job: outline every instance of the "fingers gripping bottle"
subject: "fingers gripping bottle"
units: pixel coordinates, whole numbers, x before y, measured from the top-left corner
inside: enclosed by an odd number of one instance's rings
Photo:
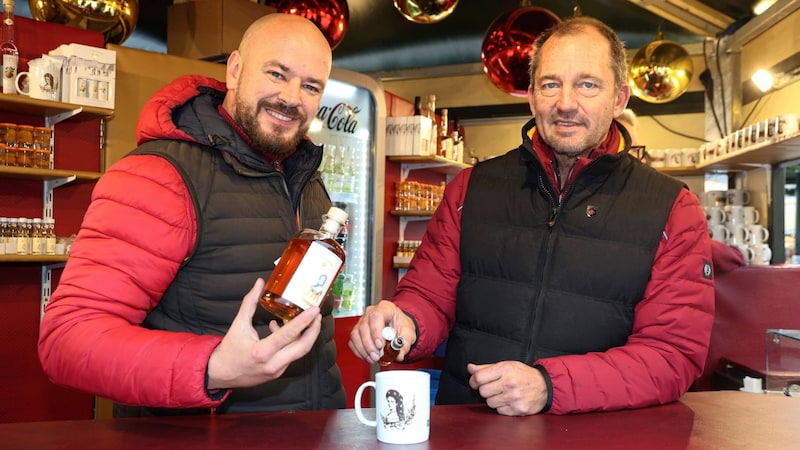
[[[286,322],[308,308],[319,305],[327,297],[335,280],[343,268],[345,260],[345,252],[335,239],[341,227],[346,223],[348,214],[339,208],[331,207],[327,214],[323,216],[323,223],[319,230],[305,229],[292,238],[280,258],[276,262],[276,266],[265,285],[265,291],[260,300],[261,306]]]

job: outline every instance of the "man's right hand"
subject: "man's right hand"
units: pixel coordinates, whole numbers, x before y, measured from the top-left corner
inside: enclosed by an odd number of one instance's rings
[[[359,320],[350,333],[349,347],[354,354],[367,362],[374,363],[379,360],[385,341],[381,335],[383,328],[390,326],[394,328],[398,336],[404,336],[405,344],[397,356],[397,361],[403,361],[406,355],[417,339],[415,324],[411,318],[392,302],[382,299],[377,305],[367,307],[364,314]]]
[[[211,354],[208,363],[208,390],[255,386],[279,378],[290,364],[310,351],[321,330],[321,317],[319,307],[313,307],[304,311],[282,326],[273,321],[268,325],[272,334],[261,340],[252,325],[252,319],[265,284],[264,280],[259,278],[253,287],[245,296],[239,311],[223,339]]]

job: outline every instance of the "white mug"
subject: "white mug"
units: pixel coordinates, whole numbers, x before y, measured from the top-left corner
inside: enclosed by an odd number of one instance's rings
[[[767,229],[761,225],[757,224],[750,224],[746,226],[750,233],[750,244],[755,245],[765,243],[769,237],[769,233]]]
[[[717,225],[724,224],[727,219],[727,215],[723,208],[718,206],[705,206],[704,209],[706,216],[707,221],[709,226],[713,225]]]
[[[61,91],[60,87],[61,79],[61,70],[60,61],[55,58],[42,56],[44,57],[33,59],[28,62],[28,71],[18,73],[15,80],[18,93],[32,98],[56,101],[60,101],[61,97]],[[27,79],[27,90],[24,84]]]
[[[731,189],[727,191],[727,205],[745,205],[749,204],[751,199],[751,195],[748,190],[738,189]]]
[[[750,247],[753,252],[753,259],[749,262],[753,265],[769,265],[772,257],[771,249],[768,244],[761,243],[763,244],[751,245]]]
[[[729,224],[728,229],[730,233],[727,242],[731,245],[737,246],[742,245],[747,245],[751,238],[751,233],[749,229],[743,225],[733,225]]]
[[[730,233],[729,229],[723,224],[717,224],[709,226],[709,232],[711,239],[721,242],[729,242]]]
[[[358,389],[355,396],[355,411],[359,420],[366,425],[376,427],[377,439],[382,442],[390,444],[412,444],[428,441],[430,432],[430,376],[427,372],[415,370],[389,370],[376,373],[375,380],[363,383]],[[369,387],[375,388],[376,405],[375,412],[376,420],[370,420],[364,416],[361,405],[362,394]]]
[[[646,158],[649,163],[650,167],[664,167],[666,163],[665,159],[666,157],[666,153],[664,149],[653,149],[651,150],[646,150]]]
[[[755,207],[751,206],[746,206],[743,208],[744,212],[744,216],[745,224],[758,224],[760,221],[760,212]]]

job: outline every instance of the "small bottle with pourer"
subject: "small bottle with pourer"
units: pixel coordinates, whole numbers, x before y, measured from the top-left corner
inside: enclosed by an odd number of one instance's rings
[[[378,362],[382,366],[387,366],[394,362],[403,346],[405,342],[404,338],[396,334],[396,331],[391,327],[385,327],[382,331],[382,337],[385,341],[385,344]]]
[[[16,79],[19,54],[15,39],[14,8],[14,0],[3,0],[2,42],[0,42],[0,53],[2,56],[2,76],[3,80],[2,85],[2,92],[6,94],[17,94]]]
[[[335,238],[347,220],[348,214],[340,208],[331,207],[327,214],[323,216],[323,223],[319,230],[305,229],[292,238],[281,256],[276,262],[276,266],[266,283],[264,292],[259,301],[260,305],[274,315],[287,322],[306,309],[320,305],[330,292],[334,281],[343,269],[345,258],[345,252]]]

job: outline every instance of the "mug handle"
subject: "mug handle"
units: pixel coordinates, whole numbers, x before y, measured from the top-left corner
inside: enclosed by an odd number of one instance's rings
[[[358,418],[363,424],[374,427],[377,425],[377,414],[376,416],[376,420],[370,420],[365,417],[362,412],[361,401],[364,390],[369,387],[376,388],[376,383],[373,381],[367,381],[360,386],[357,391],[355,397],[355,411]]]
[[[27,72],[20,72],[16,75],[15,80],[15,86],[18,94],[26,96],[30,96],[30,93],[22,90],[20,85],[19,82],[21,76],[24,75],[29,78],[29,72],[25,71]],[[29,89],[30,91],[30,86]]]

